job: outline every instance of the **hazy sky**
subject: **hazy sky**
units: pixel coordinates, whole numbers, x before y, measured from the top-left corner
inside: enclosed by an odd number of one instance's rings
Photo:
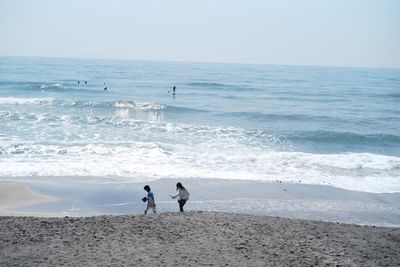
[[[400,0],[212,0],[79,0],[0,0],[0,55],[63,57],[88,58],[108,58],[150,60],[193,61],[283,64],[353,66],[400,67]]]

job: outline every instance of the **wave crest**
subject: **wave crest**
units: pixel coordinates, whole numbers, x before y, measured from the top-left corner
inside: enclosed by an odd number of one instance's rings
[[[68,100],[63,103],[64,106],[81,107],[112,107],[124,109],[147,110],[161,110],[166,108],[165,106],[160,104],[154,103],[141,102],[131,101],[120,101],[122,100],[114,101],[100,101],[80,100]]]
[[[342,132],[320,131],[316,131],[314,132],[305,132],[295,135],[291,137],[292,140],[311,141],[323,142],[330,143],[355,143],[353,142],[361,143],[359,142],[372,144],[377,143],[400,143],[400,136],[387,134],[361,134],[349,132]]]
[[[344,188],[372,192],[400,192],[399,172],[400,168],[400,158],[367,153],[321,154],[258,149],[239,142],[226,147],[224,142],[210,140],[206,142],[179,144],[175,144],[160,142],[139,141],[98,143],[66,143],[62,144],[30,143],[0,144],[0,154],[3,159],[0,163],[0,177],[21,176],[49,176],[112,177],[116,179],[123,180],[139,178],[145,180],[170,177],[191,178],[247,179],[271,181],[281,180],[288,182],[298,182],[314,184],[327,184]]]
[[[0,97],[0,105],[48,105],[53,103],[54,99],[50,98],[26,98],[6,97]]]

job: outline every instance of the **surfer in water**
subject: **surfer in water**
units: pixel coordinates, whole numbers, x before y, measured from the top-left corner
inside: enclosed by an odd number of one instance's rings
[[[174,96],[176,91],[176,86],[174,85],[172,89],[172,93]],[[170,93],[171,92],[169,89],[168,93]]]
[[[105,88],[104,86],[104,90],[107,90],[108,88],[107,84],[108,83],[104,82]]]

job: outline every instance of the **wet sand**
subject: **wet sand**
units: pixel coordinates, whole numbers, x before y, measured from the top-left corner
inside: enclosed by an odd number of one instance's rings
[[[20,213],[9,211],[13,208],[23,206],[28,206],[36,204],[45,203],[55,202],[56,198],[34,192],[29,189],[28,185],[24,183],[20,183],[9,181],[0,181],[0,215],[33,215],[42,216],[46,215],[45,213],[25,212]]]
[[[72,218],[0,217],[0,266],[35,266],[39,265],[50,266],[62,265],[75,266],[249,266],[397,266],[400,262],[400,228],[392,228],[352,225],[315,221],[297,220],[263,216],[208,212],[188,212],[184,214],[174,213],[166,213],[145,216],[140,215],[107,216]]]
[[[191,194],[190,200],[184,208],[189,211],[206,211],[229,212],[258,215],[276,216],[297,219],[304,219],[367,225],[400,227],[400,193],[386,193],[378,194],[341,189],[327,185],[313,185],[298,183],[264,182],[258,181],[206,179],[188,179],[181,181],[189,190]],[[73,177],[74,178],[49,177],[47,178],[34,178],[25,185],[25,194],[27,188],[41,196],[50,196],[58,201],[34,203],[28,198],[24,205],[14,206],[7,209],[7,214],[16,215],[78,216],[117,215],[142,214],[145,205],[140,199],[146,195],[143,186],[149,183],[154,193],[159,212],[170,212],[178,210],[178,204],[167,195],[175,193],[176,179],[162,179],[144,183],[117,183],[103,182],[98,178],[93,179]],[[14,195],[8,194],[10,203]],[[2,191],[2,185],[0,181],[0,194]]]

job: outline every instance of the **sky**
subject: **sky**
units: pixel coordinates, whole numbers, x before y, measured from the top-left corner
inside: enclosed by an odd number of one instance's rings
[[[247,63],[266,64],[375,67],[400,68],[400,0],[211,0],[34,0],[0,0],[0,56],[26,56],[147,60]]]

